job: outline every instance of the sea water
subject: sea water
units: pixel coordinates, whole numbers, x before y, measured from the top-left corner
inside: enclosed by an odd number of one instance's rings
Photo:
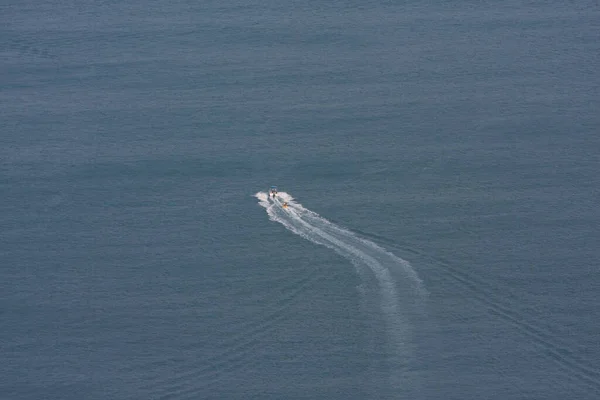
[[[0,399],[68,399],[596,399],[600,397],[599,202],[600,102],[600,10],[595,2],[394,2],[382,1],[144,2],[128,0],[119,2],[8,2],[0,14],[0,148],[2,200],[0,210]],[[265,197],[269,186],[277,184],[288,209]]]

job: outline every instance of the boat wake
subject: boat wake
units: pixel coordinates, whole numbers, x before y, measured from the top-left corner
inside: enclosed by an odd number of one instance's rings
[[[390,362],[396,368],[408,367],[407,362],[411,357],[409,313],[410,306],[423,302],[426,292],[421,281],[409,262],[400,258],[369,240],[360,237],[350,231],[331,222],[296,202],[292,196],[284,192],[279,192],[276,199],[272,199],[266,192],[260,192],[255,195],[260,205],[265,208],[270,220],[280,223],[288,230],[316,244],[330,248],[353,264],[364,285],[359,289],[365,303],[369,303],[373,296],[369,289],[373,289],[374,296],[378,298],[374,304],[379,310],[367,310],[379,312],[385,321]],[[375,287],[368,287],[371,276]],[[402,286],[402,291],[398,292],[398,286]],[[389,374],[399,378],[397,374]],[[287,202],[287,207],[282,206]]]

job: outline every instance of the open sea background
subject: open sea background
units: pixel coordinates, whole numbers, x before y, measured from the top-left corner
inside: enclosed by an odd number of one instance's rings
[[[596,1],[296,1],[51,1],[7,1],[0,6],[0,400],[85,399],[600,399],[600,177],[600,8]],[[288,213],[266,202],[263,192],[272,184],[296,199]]]

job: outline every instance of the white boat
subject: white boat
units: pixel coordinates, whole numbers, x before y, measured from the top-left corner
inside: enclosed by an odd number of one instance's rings
[[[271,186],[269,192],[269,197],[272,197],[274,199],[277,195],[277,186]]]

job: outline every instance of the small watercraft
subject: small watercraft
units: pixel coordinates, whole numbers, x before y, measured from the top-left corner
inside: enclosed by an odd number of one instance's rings
[[[269,192],[269,197],[275,198],[277,194],[277,186],[271,186]]]

